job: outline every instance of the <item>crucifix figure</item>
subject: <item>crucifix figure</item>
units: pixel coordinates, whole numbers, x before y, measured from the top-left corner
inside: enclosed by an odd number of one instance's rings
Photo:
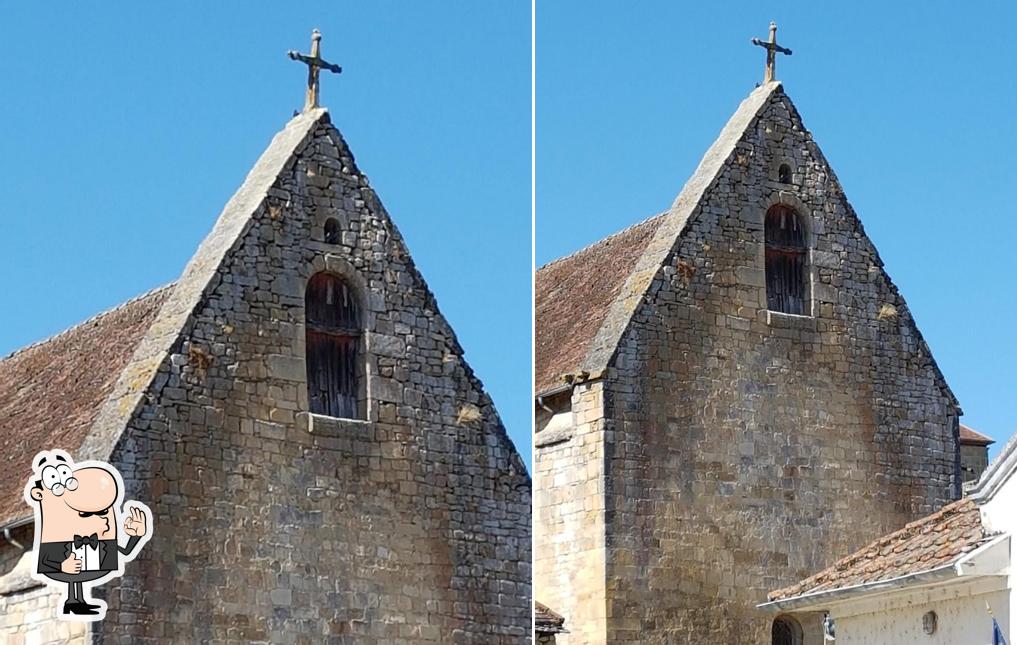
[[[341,73],[341,66],[326,62],[320,55],[320,46],[321,34],[319,30],[313,29],[312,34],[311,52],[309,56],[301,54],[293,50],[288,51],[289,58],[302,62],[308,66],[308,83],[305,101],[303,110],[306,112],[319,106],[319,75],[320,69],[325,69],[334,73]]]
[[[781,53],[787,55],[792,55],[791,49],[785,48],[778,45],[776,41],[776,35],[777,27],[776,23],[771,21],[769,28],[769,41],[764,41],[753,37],[752,44],[763,47],[767,50],[767,55],[765,72],[764,77],[764,84],[775,80],[775,67],[776,53]]]

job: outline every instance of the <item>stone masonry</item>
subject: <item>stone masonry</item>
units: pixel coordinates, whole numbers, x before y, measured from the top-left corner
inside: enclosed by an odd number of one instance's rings
[[[534,541],[534,569],[535,599],[555,608],[565,617],[570,633],[558,635],[558,643],[602,643],[606,627],[606,534],[603,508],[605,445],[605,420],[603,414],[603,382],[593,382],[577,386],[556,407],[570,409],[574,425],[570,434],[549,438],[538,432],[535,441],[535,458]]]
[[[31,577],[31,569],[34,561],[30,552],[25,552],[17,546],[32,548],[33,526],[27,525],[10,532],[10,537],[16,544],[8,544],[0,553],[0,569],[4,574],[0,579],[0,642],[20,645],[26,643],[62,643],[72,645],[83,645],[88,642],[88,627],[84,624],[53,620],[62,607],[61,591],[38,582]]]
[[[961,467],[964,477],[965,482],[973,482],[978,480],[981,475],[988,467],[988,448],[983,445],[961,445],[960,451],[961,457]]]
[[[769,643],[772,617],[755,609],[769,590],[795,582],[878,537],[959,497],[958,407],[911,316],[826,161],[779,83],[768,83],[745,100],[668,213],[661,218],[574,374],[562,374],[571,384],[566,393],[539,398],[553,413],[573,415],[572,431],[546,443],[536,434],[535,596],[564,615],[571,633],[558,637],[561,643]],[[805,223],[809,242],[809,315],[796,316],[767,311],[762,218],[778,202],[792,206]],[[792,168],[790,183],[777,180],[782,163]],[[817,626],[809,624],[805,633],[816,639]]]
[[[107,619],[90,627],[93,642],[428,643],[527,643],[530,638],[530,480],[490,400],[463,358],[463,351],[411,259],[403,241],[323,108],[295,117],[262,156],[174,287],[98,416],[76,457],[107,457],[123,472],[128,497],[147,501],[154,514],[154,537],[120,581],[106,585]],[[365,319],[366,420],[336,419],[309,414],[304,361],[304,289],[310,277],[321,270],[340,275],[355,289]],[[338,219],[342,233],[338,244],[325,243],[323,231],[327,218]]]
[[[972,485],[977,482],[988,466],[988,449],[995,441],[988,437],[963,424],[960,424],[960,456],[962,479],[963,483]]]

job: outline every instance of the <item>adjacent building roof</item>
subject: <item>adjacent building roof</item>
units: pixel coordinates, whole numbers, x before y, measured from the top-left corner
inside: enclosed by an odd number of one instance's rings
[[[986,542],[993,537],[983,528],[979,507],[972,499],[965,498],[944,507],[939,511],[907,525],[902,529],[878,539],[862,549],[840,560],[828,568],[792,586],[771,592],[767,599],[774,601],[899,578],[928,571],[949,565]]]
[[[0,360],[0,505],[0,526],[22,517],[31,515],[31,510],[22,500],[21,492],[31,473],[31,462],[39,449],[58,448],[74,452],[79,448],[122,371],[155,318],[159,309],[172,289],[171,285],[150,292],[79,324],[45,341],[26,347]]]
[[[535,631],[539,634],[548,634],[565,633],[568,631],[564,629],[564,618],[540,602],[534,601],[534,621]]]
[[[535,354],[536,394],[542,394],[563,386],[562,376],[578,373],[594,338],[601,327],[610,308],[665,214],[659,214],[600,241],[573,254],[539,268],[535,278],[535,303],[536,331]]]
[[[996,442],[989,437],[978,432],[963,424],[960,424],[960,441],[961,445],[987,446]]]

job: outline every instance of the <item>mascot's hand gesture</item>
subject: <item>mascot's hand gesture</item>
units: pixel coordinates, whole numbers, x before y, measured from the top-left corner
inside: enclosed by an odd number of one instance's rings
[[[124,522],[124,531],[127,535],[132,536],[141,537],[145,535],[147,531],[146,521],[146,516],[138,506],[129,506],[129,513]]]

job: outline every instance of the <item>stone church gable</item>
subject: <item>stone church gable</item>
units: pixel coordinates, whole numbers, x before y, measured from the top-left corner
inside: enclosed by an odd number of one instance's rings
[[[913,320],[826,161],[778,82],[757,87],[740,106],[667,213],[647,221],[641,250],[623,246],[617,264],[631,267],[621,281],[607,280],[613,299],[596,326],[573,327],[585,336],[568,342],[584,349],[581,362],[537,338],[538,364],[549,366],[537,392],[535,544],[537,598],[565,616],[571,634],[564,643],[695,642],[740,636],[738,642],[768,643],[771,617],[755,609],[769,590],[791,584],[880,536],[959,497],[957,442],[959,407]],[[769,213],[792,214],[803,229],[802,314],[775,310],[768,301],[766,219]],[[583,284],[583,252],[545,267],[545,285]],[[575,303],[556,302],[544,312],[571,311],[583,300],[579,289]],[[610,245],[596,246],[599,266],[611,266]]]
[[[754,609],[766,592],[822,568],[875,538],[958,498],[958,407],[897,289],[893,285],[832,172],[786,96],[776,85],[755,91],[766,98],[707,179],[687,186],[644,256],[646,271],[633,273],[631,299],[616,301],[621,340],[608,362],[604,399],[610,434],[605,446],[606,575],[614,590],[608,641],[641,640],[627,619],[666,620],[666,638],[747,631],[763,642],[771,619]],[[806,232],[804,315],[783,314],[768,307],[763,217],[775,207],[787,207]],[[642,611],[652,597],[671,610],[652,617]],[[780,165],[791,167],[785,182],[777,177]],[[715,598],[723,598],[724,614],[715,613]],[[715,554],[708,562],[698,559],[698,552]],[[674,571],[681,571],[681,582],[673,586]]]
[[[892,315],[921,339],[920,334],[903,301],[885,272],[877,251],[865,235],[862,225],[847,201],[832,169],[804,126],[798,113],[779,81],[761,85],[743,101],[707,152],[669,210],[645,220],[564,258],[549,263],[538,270],[536,278],[536,395],[560,390],[565,381],[583,373],[586,378],[601,375],[615,355],[621,338],[635,310],[648,297],[647,293],[671,258],[678,242],[686,233],[690,219],[700,214],[702,200],[721,172],[735,164],[744,165],[745,155],[736,155],[748,131],[758,126],[763,112],[775,102],[794,131],[801,132],[808,143],[808,151],[825,170],[831,194],[841,198],[844,216],[852,219],[877,268],[894,293],[893,300],[902,306]],[[924,352],[946,396],[956,401],[926,345],[921,341]],[[776,180],[777,166],[767,169],[768,180]],[[787,192],[775,183],[774,196]],[[833,258],[823,254],[819,261],[832,262]]]
[[[324,109],[313,109],[292,119],[272,141],[175,283],[136,331],[114,385],[109,386],[75,457],[108,458],[123,474],[129,497],[147,501],[153,512],[155,529],[149,546],[119,582],[107,585],[108,620],[90,626],[95,636],[273,641],[300,638],[341,642],[416,642],[518,643],[530,632],[530,479],[486,392],[464,359],[463,351],[395,228]],[[332,418],[308,413],[304,291],[312,275],[336,275],[347,286],[362,315],[359,418]]]
[[[511,444],[482,385],[462,358],[463,352],[451,328],[438,311],[436,300],[417,270],[398,231],[355,163],[339,132],[331,126],[327,110],[321,108],[294,117],[273,140],[224,209],[216,224],[187,266],[105,405],[82,450],[90,458],[103,458],[137,404],[171,345],[180,342],[179,334],[207,291],[221,280],[223,262],[241,241],[246,228],[260,217],[278,218],[282,212],[308,217],[305,233],[312,244],[321,243],[326,216],[318,207],[294,202],[280,180],[282,173],[308,173],[307,179],[301,179],[301,187],[320,200],[330,201],[330,213],[347,226],[353,207],[370,212],[376,231],[370,231],[386,241],[382,252],[398,259],[405,271],[400,280],[412,280],[412,286],[420,290],[420,303],[428,314],[429,322],[446,342],[449,355],[441,357],[446,364],[454,357],[473,391],[464,400],[466,404],[486,406],[485,417],[492,416],[501,441]],[[344,197],[342,203],[322,197],[325,185],[313,169],[295,169],[299,155],[311,142],[325,146],[330,152],[324,161],[326,165],[344,163],[343,170],[352,177],[354,198]],[[336,249],[323,246],[312,262],[319,271],[349,272],[352,280],[359,280],[357,268],[348,266]],[[360,285],[367,303],[376,310],[391,304],[380,300],[375,288],[385,283],[380,279],[376,283]],[[287,284],[291,291],[283,297],[303,299],[303,285]],[[379,343],[393,342],[391,338],[377,333],[374,340]],[[376,269],[385,257],[371,257],[372,268]],[[272,292],[281,293],[281,278]],[[345,230],[347,240],[353,234]]]

